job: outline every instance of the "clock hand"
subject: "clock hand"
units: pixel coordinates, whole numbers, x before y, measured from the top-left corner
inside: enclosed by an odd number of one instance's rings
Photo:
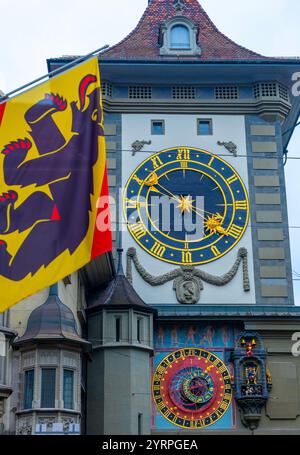
[[[177,197],[170,191],[160,184],[156,172],[150,176],[150,178],[146,179],[145,184],[152,187],[157,192],[161,194],[166,195],[154,187],[157,185],[163,189],[173,199],[179,203],[178,208],[181,208],[182,212],[189,211],[191,210],[204,220],[204,224],[206,229],[212,233],[216,233],[228,236],[227,232],[222,225],[223,219],[219,213],[215,214],[211,212],[206,211],[202,209],[197,209],[192,205],[192,201],[188,198],[181,196],[181,198]],[[212,216],[206,217],[197,210],[199,210]]]
[[[192,212],[193,210],[196,214],[204,219],[204,223],[205,229],[210,231],[210,233],[216,234],[216,233],[227,236],[229,235],[227,231],[222,225],[223,221],[223,217],[218,213],[217,214],[213,214],[210,212],[204,212],[206,213],[210,213],[211,215],[206,218],[196,210],[194,206],[192,206]]]
[[[200,216],[202,216],[197,212],[200,211],[209,215],[213,216],[217,216],[219,215],[218,213],[216,214],[203,209],[199,208],[196,209],[192,204],[193,201],[190,200],[188,201],[188,199],[182,196],[180,197],[184,199],[189,202],[188,206],[196,213]],[[165,191],[169,193],[172,198],[181,203],[183,201],[177,196],[176,196],[167,189],[158,181],[157,184],[159,186]]]
[[[150,189],[150,191],[152,191],[156,193],[160,194],[164,196],[168,196],[166,197],[171,198],[173,199],[176,197],[174,195],[174,197],[161,191],[154,186],[151,186]],[[175,199],[178,203],[180,201],[179,199]]]

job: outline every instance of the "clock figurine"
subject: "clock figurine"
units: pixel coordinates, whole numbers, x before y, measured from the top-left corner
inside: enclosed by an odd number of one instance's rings
[[[140,246],[154,257],[168,263],[184,266],[205,264],[219,259],[232,249],[243,237],[249,221],[249,203],[246,188],[241,178],[234,168],[221,157],[201,149],[181,147],[177,147],[161,151],[151,156],[141,163],[133,173],[126,184],[123,205],[125,219],[131,235]]]

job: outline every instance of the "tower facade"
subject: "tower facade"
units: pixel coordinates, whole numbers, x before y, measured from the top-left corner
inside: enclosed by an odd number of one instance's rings
[[[196,0],[152,0],[135,29],[123,40],[100,55],[108,168],[115,250],[121,243],[124,250],[122,269],[116,274],[110,254],[103,256],[80,272],[78,277],[82,292],[74,292],[74,285],[69,285],[63,296],[76,317],[81,338],[91,343],[90,360],[83,356],[81,413],[83,418],[80,432],[90,434],[176,434],[184,432],[218,434],[300,434],[299,357],[292,356],[293,336],[300,328],[300,312],[294,301],[293,292],[283,155],[300,111],[300,100],[291,93],[291,75],[299,70],[299,59],[265,57],[236,44],[219,31]],[[5,400],[13,402],[22,418],[23,404],[18,402],[8,377]],[[49,70],[54,70],[74,57],[48,60]],[[25,353],[27,340],[15,340],[13,348]],[[66,409],[57,402],[57,422]],[[0,326],[8,341],[14,334]],[[35,416],[42,411],[30,409]],[[41,389],[36,383],[36,395]]]
[[[144,301],[158,312],[154,333],[154,354],[152,364],[152,415],[151,430],[154,434],[183,431],[236,433],[253,431],[269,432],[280,426],[283,432],[300,432],[298,394],[298,359],[291,356],[291,338],[299,323],[299,310],[294,307],[283,161],[287,136],[284,132],[292,126],[298,114],[299,102],[290,94],[291,74],[298,66],[298,60],[265,57],[238,45],[218,31],[197,1],[171,1],[152,0],[137,26],[123,41],[102,54],[100,59],[106,120],[111,192],[117,199],[117,242],[121,238],[127,256],[124,262],[128,279]]]

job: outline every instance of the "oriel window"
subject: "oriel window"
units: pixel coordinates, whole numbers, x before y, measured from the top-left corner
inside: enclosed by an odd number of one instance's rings
[[[25,371],[24,392],[24,409],[31,409],[32,407],[33,398],[34,394],[34,369]]]
[[[70,370],[64,370],[63,375],[63,392],[64,408],[67,409],[74,409],[74,371]]]
[[[42,368],[41,381],[41,407],[44,408],[54,408],[55,406],[55,399],[56,377],[56,369],[54,368]]]

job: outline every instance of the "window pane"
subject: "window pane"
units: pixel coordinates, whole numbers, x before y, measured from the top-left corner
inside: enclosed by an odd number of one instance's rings
[[[141,343],[142,333],[141,334],[142,330],[142,321],[143,320],[139,319],[137,321],[137,340],[140,344]]]
[[[41,397],[41,407],[44,408],[54,408],[55,406],[55,388],[56,370],[54,369],[47,369],[43,368],[42,371]]]
[[[24,409],[31,409],[32,407],[33,396],[34,390],[34,370],[29,370],[25,372],[24,391]]]
[[[67,409],[73,409],[74,407],[74,372],[70,370],[64,370],[63,383],[63,390],[64,408]]]
[[[152,121],[152,132],[151,130],[152,135],[163,135],[164,133],[164,122],[162,121]]]
[[[121,320],[120,318],[116,318],[115,323],[115,340],[116,342],[120,342],[121,338]]]
[[[188,28],[184,26],[180,25],[175,25],[171,30],[171,48],[180,49],[189,49],[190,47],[190,36]]]
[[[210,120],[203,120],[199,121],[198,122],[198,134],[201,135],[211,135],[212,133],[212,124]]]

